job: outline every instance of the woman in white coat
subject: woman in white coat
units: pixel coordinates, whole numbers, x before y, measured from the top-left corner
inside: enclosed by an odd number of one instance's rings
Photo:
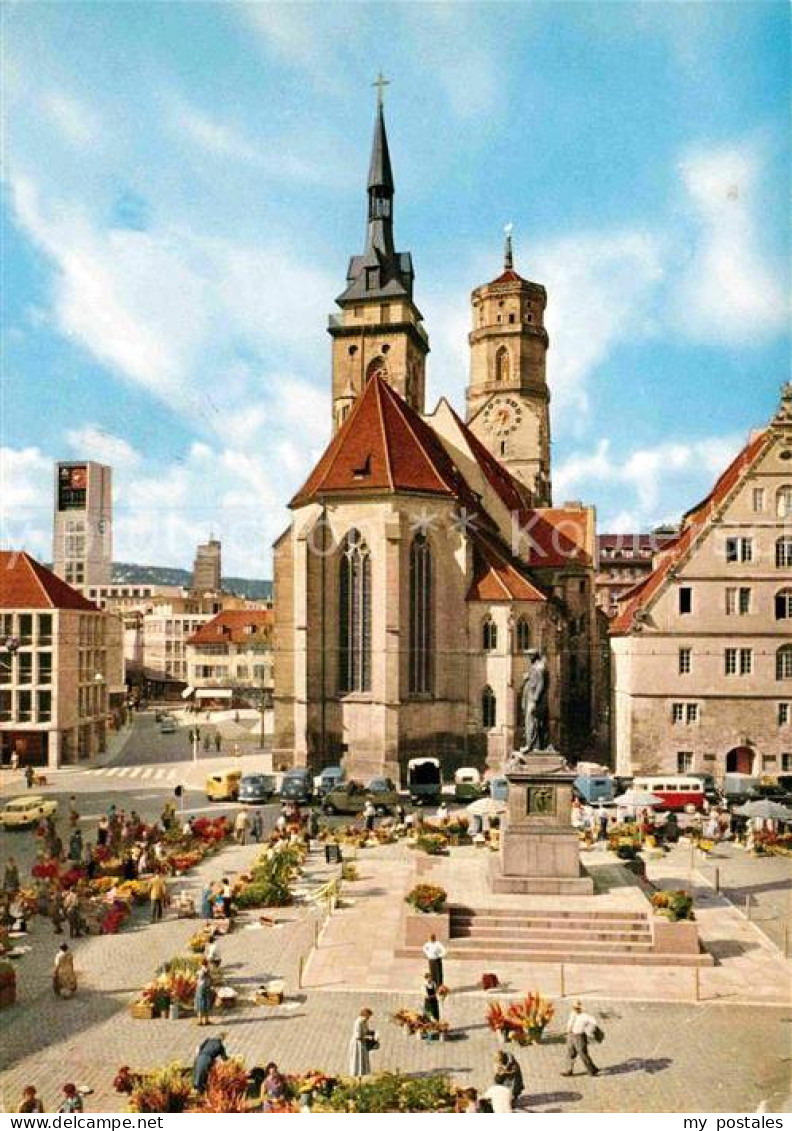
[[[372,1015],[372,1010],[365,1006],[360,1012],[355,1021],[349,1048],[350,1062],[350,1076],[361,1077],[371,1074],[371,1063],[370,1054],[372,1049],[377,1044],[376,1035],[369,1026],[369,1021]]]

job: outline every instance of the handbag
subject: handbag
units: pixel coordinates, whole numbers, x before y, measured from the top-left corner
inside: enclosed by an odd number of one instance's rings
[[[594,1040],[598,1043],[602,1043],[605,1038],[605,1033],[599,1025],[595,1025],[592,1031],[592,1035]]]
[[[371,1035],[365,1038],[365,1042],[366,1046],[369,1051],[374,1051],[379,1049],[380,1045],[379,1041],[376,1035]]]

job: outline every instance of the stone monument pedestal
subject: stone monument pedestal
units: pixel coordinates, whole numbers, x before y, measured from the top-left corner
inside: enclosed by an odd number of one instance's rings
[[[506,765],[505,775],[509,782],[509,796],[505,827],[502,831],[499,854],[491,860],[490,880],[494,891],[500,893],[572,895],[593,895],[593,881],[581,867],[578,834],[571,826],[572,787],[575,774],[569,771],[563,758],[554,751],[532,751],[523,757],[521,764]]]

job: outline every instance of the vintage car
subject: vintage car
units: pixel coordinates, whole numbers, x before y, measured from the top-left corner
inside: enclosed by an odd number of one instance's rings
[[[0,823],[6,829],[23,828],[36,823],[42,818],[56,814],[58,807],[57,801],[37,795],[15,798],[7,803],[0,813]]]
[[[367,802],[371,801],[377,813],[381,815],[393,812],[400,803],[400,796],[393,782],[385,777],[372,780],[367,787],[355,781],[343,782],[329,792],[322,801],[323,810],[327,815],[340,814],[357,814],[362,812]]]
[[[234,801],[238,798],[240,781],[242,775],[240,770],[227,770],[214,773],[206,777],[205,788],[206,796],[209,801]]]

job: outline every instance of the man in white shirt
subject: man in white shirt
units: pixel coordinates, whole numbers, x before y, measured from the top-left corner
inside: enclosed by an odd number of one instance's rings
[[[492,1108],[492,1113],[496,1114],[513,1113],[512,1098],[512,1092],[510,1088],[501,1084],[493,1084],[483,1093],[482,1098],[490,1101]]]
[[[588,1073],[593,1076],[598,1074],[599,1070],[592,1060],[589,1054],[589,1040],[594,1039],[595,1033],[600,1029],[596,1020],[591,1014],[584,1011],[581,1001],[575,1001],[567,1025],[566,1052],[566,1069],[561,1075],[571,1077],[574,1073],[574,1063],[577,1057],[581,1059]]]
[[[444,984],[443,967],[443,959],[446,954],[446,950],[442,943],[438,941],[435,934],[431,934],[429,940],[424,944],[423,952],[428,961],[429,968],[429,972],[434,983],[438,987]]]

